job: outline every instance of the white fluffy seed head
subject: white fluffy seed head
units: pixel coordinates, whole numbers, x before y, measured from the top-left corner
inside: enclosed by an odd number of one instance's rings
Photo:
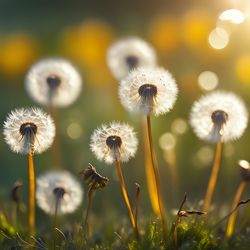
[[[138,141],[132,127],[128,125],[117,122],[113,122],[108,124],[104,124],[99,128],[94,131],[91,137],[90,147],[92,151],[100,161],[103,161],[108,164],[111,164],[117,159],[123,162],[127,162],[130,158],[134,156],[136,152],[138,144]]]
[[[57,58],[47,58],[49,59],[44,59],[34,64],[30,69],[26,77],[25,82],[25,87],[30,97],[36,102],[42,105],[49,106],[63,107],[67,106],[71,104],[76,100],[79,95],[81,91],[82,85],[82,80],[80,75],[73,65],[69,62],[63,59]]]
[[[38,108],[32,108],[24,109],[26,108],[21,108],[13,111],[9,114],[4,124],[3,132],[5,141],[9,146],[11,150],[17,153],[26,154],[31,153],[41,153],[45,151],[52,145],[55,135],[55,126],[53,121],[51,117],[40,109]]]
[[[154,50],[148,43],[141,39],[136,37],[130,37],[121,39],[114,43],[109,49],[107,53],[107,62],[110,69],[112,73],[117,80],[120,80],[126,76],[130,70],[139,67],[152,67],[156,66],[156,54]]]
[[[163,114],[171,110],[175,102],[177,97],[178,89],[175,81],[171,74],[166,70],[162,68],[137,68],[129,73],[120,83],[119,90],[119,95],[121,102],[126,109],[131,112],[138,112],[147,115],[151,114],[158,115]]]
[[[59,215],[74,212],[81,203],[83,198],[83,191],[79,183],[69,172],[65,171],[57,171],[53,170],[55,171],[50,171],[39,177],[37,179],[36,195],[37,205],[43,210],[47,213],[53,215],[55,214],[56,204],[58,199],[58,208],[57,212]],[[59,197],[57,191],[59,189],[63,190],[63,192]]]
[[[215,143],[220,142],[226,142],[230,141],[235,140],[241,137],[248,124],[248,113],[244,103],[238,96],[230,92],[220,91],[216,91],[202,97],[197,101],[193,105],[190,116],[190,123],[195,133],[199,138],[209,142]]]

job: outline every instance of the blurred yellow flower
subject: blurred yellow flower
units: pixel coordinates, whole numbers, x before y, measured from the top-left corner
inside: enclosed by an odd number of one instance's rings
[[[208,14],[207,10],[197,9],[191,9],[191,10],[187,12],[183,19],[182,30],[183,39],[184,41],[187,45],[188,46],[193,49],[206,49],[208,48],[208,44],[207,40],[208,36],[214,25],[212,16]]]
[[[88,20],[76,26],[73,26],[66,29],[65,30],[62,35],[61,46],[62,44],[62,52],[68,57],[72,59],[82,66],[84,68],[89,70],[86,73],[88,78],[92,80],[91,84],[97,85],[104,84],[113,79],[107,68],[106,63],[106,55],[107,49],[112,43],[114,39],[114,34],[110,25],[100,20]]]
[[[250,54],[244,54],[240,56],[239,56],[237,60],[236,59],[235,67],[235,71],[237,76],[240,80],[241,81],[246,84],[250,84],[250,75],[249,71],[250,67]]]
[[[168,52],[175,49],[180,45],[180,41],[181,41],[178,22],[174,17],[163,16],[159,16],[152,20],[150,24],[149,29],[149,39],[155,47],[161,51],[162,52]]]
[[[2,41],[0,49],[1,50],[0,65],[0,69],[1,73],[6,77],[12,78],[16,78],[25,72],[33,61],[37,58],[38,54],[38,45],[37,41],[29,35],[24,33],[14,33],[5,37]]]
[[[108,48],[112,42],[114,37],[113,32],[110,26],[104,22],[99,20],[90,20],[84,22],[77,26],[71,27],[65,30],[62,37],[62,43],[63,51],[68,55],[75,59],[79,62],[85,64],[90,65],[96,64],[102,62],[106,62],[106,52]]]
[[[87,85],[89,83],[90,83],[92,87],[96,87],[109,86],[113,87],[117,86],[117,82],[112,76],[106,65],[102,64],[97,64],[93,66],[85,66],[84,72],[85,70],[85,77]]]

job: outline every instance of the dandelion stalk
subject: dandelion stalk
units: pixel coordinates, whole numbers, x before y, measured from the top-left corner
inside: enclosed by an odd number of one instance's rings
[[[124,199],[126,205],[128,210],[132,226],[133,230],[134,229],[136,236],[136,237],[139,241],[139,234],[138,229],[136,225],[135,219],[133,214],[129,199],[127,194],[126,187],[122,173],[120,161],[117,157],[116,160],[116,165],[117,171],[121,186],[122,192]]]
[[[204,212],[208,212],[211,202],[215,187],[219,171],[220,167],[221,158],[222,152],[222,143],[220,142],[219,141],[216,145],[215,155],[213,164],[212,171],[209,181],[205,197],[204,202],[203,208]]]
[[[12,202],[12,213],[11,211],[12,217],[12,222],[15,227],[17,224],[17,213],[19,206],[19,200],[18,191],[22,185],[23,184],[19,181],[16,181],[14,184],[14,185],[11,192]]]
[[[149,145],[150,153],[154,175],[156,185],[158,204],[159,204],[160,214],[163,232],[163,237],[166,242],[167,238],[167,227],[165,215],[165,209],[162,200],[162,196],[160,188],[160,179],[158,170],[158,166],[156,160],[156,156],[155,158],[153,143],[152,139],[151,126],[151,122],[150,115],[148,115],[147,118],[147,129]]]
[[[56,199],[55,207],[54,218],[53,226],[54,242],[54,249],[56,249],[56,229],[58,226],[57,227],[58,221],[57,222],[58,213],[58,209],[60,205],[61,199],[62,199],[64,194],[65,194],[65,189],[60,187],[56,187],[53,191],[55,195]]]
[[[137,183],[135,183],[136,187],[136,192],[135,207],[135,225],[136,231],[138,234],[138,238],[140,238],[140,236],[138,232],[139,232],[138,229],[138,224],[139,208],[139,201],[140,189],[140,185]]]
[[[87,168],[80,172],[80,173],[84,178],[84,179],[88,184],[89,188],[88,193],[88,201],[86,213],[85,218],[82,223],[83,227],[86,227],[87,229],[88,223],[88,218],[90,210],[92,203],[93,195],[95,190],[100,189],[106,187],[107,184],[109,180],[108,178],[103,176],[97,172],[95,167],[91,164],[89,163]],[[84,218],[84,214],[83,217]]]
[[[33,157],[33,153],[31,152],[29,153],[28,154],[28,170],[29,188],[29,193],[28,212],[28,227],[30,235],[35,233],[35,177],[34,168]]]
[[[244,191],[246,187],[247,183],[246,181],[242,180],[239,185],[237,190],[232,204],[232,209],[230,210],[234,211],[234,209],[236,209],[240,201],[242,194]],[[226,238],[230,238],[233,233],[236,220],[237,213],[235,212],[229,216],[227,227],[226,230]]]
[[[56,131],[53,145],[52,146],[52,154],[54,162],[55,167],[59,168],[62,167],[62,160],[61,149],[61,145],[60,140],[59,133],[60,132]],[[48,109],[49,112],[54,121],[56,127],[58,127],[58,116],[56,108],[50,105]]]
[[[88,193],[88,201],[86,213],[84,221],[84,228],[87,228],[88,224],[88,219],[89,213],[91,206],[92,202],[93,194],[95,187],[95,183],[93,183],[90,187]]]

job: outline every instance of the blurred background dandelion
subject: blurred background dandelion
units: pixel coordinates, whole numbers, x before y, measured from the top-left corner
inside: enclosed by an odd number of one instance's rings
[[[168,69],[175,76],[180,92],[176,105],[171,112],[152,121],[158,158],[163,193],[169,207],[176,209],[185,191],[188,195],[191,202],[197,203],[203,198],[208,180],[214,152],[213,145],[205,144],[197,139],[189,126],[189,114],[192,103],[202,95],[216,89],[222,89],[234,92],[241,96],[249,109],[250,99],[250,2],[246,0],[200,1],[196,0],[115,1],[82,1],[50,0],[36,1],[0,0],[0,119],[2,124],[10,110],[19,107],[36,105],[28,96],[24,88],[24,78],[31,65],[41,58],[52,56],[64,57],[72,62],[78,69],[83,77],[84,85],[80,96],[74,104],[66,108],[58,110],[58,126],[64,167],[76,175],[91,162],[97,169],[111,180],[106,190],[98,194],[92,209],[95,213],[120,209],[125,211],[119,189],[115,169],[96,160],[89,148],[90,136],[93,130],[102,123],[117,120],[128,122],[134,126],[141,141],[139,118],[128,114],[119,102],[118,94],[118,82],[112,77],[106,62],[106,52],[110,45],[119,38],[126,36],[138,36],[150,43],[156,50],[159,64]],[[239,159],[249,160],[250,132],[249,128],[240,140],[232,144],[225,145],[223,161],[214,200],[230,205],[235,190],[240,180],[240,173],[237,163]],[[4,142],[2,133],[0,133],[0,155],[1,163],[0,186],[0,200],[5,201],[11,200],[10,191],[13,184],[17,179],[25,182],[26,176],[25,159],[11,153]],[[135,192],[134,182],[140,183],[141,189],[140,209],[142,214],[146,214],[151,210],[146,188],[142,146],[133,160],[123,166],[128,191],[133,199]],[[53,167],[51,152],[47,151],[43,156],[35,157],[37,175],[41,174]],[[177,177],[172,174],[173,164],[177,169]],[[23,189],[22,194],[24,200],[25,194]]]

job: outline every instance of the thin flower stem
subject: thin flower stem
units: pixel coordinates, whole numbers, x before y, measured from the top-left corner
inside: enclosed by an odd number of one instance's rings
[[[29,232],[32,236],[35,232],[35,177],[34,168],[33,155],[31,151],[28,155],[28,169],[29,187],[29,194],[28,213],[28,226]]]
[[[54,164],[56,168],[62,168],[62,163],[61,146],[60,142],[59,131],[57,130],[55,135],[54,142],[52,146],[53,158]],[[56,127],[58,127],[58,116],[56,108],[49,106],[48,111],[54,121]]]
[[[56,202],[55,207],[54,220],[53,225],[54,243],[54,250],[56,249],[56,229],[58,226],[57,227],[58,222],[57,219],[59,203],[60,203],[61,196],[60,194],[56,194]]]
[[[137,183],[135,183],[136,187],[136,192],[135,207],[135,225],[136,231],[138,234],[138,238],[140,238],[139,232],[138,229],[138,225],[139,209],[139,203],[140,189],[140,185]]]
[[[206,194],[205,196],[203,208],[203,211],[207,213],[209,210],[211,202],[215,187],[219,171],[220,167],[221,158],[222,152],[222,143],[220,142],[218,142],[216,146],[215,156],[213,166],[211,175],[209,181]]]
[[[187,195],[185,192],[185,194],[180,207],[176,216],[176,221],[174,227],[173,234],[173,238],[174,244],[177,248],[178,242],[178,234],[177,230],[180,222],[181,221],[181,217],[180,214],[186,201],[187,201]]]
[[[88,203],[85,217],[84,222],[84,227],[87,228],[88,224],[88,220],[89,212],[91,207],[93,194],[94,189],[95,185],[95,183],[93,183],[89,189],[88,194]]]
[[[134,229],[136,236],[136,237],[139,241],[139,235],[137,227],[136,229],[136,224],[134,216],[132,210],[127,193],[125,184],[124,179],[122,173],[120,162],[120,160],[116,158],[116,165],[119,178],[121,186],[123,196],[128,210],[132,226],[133,230]]]
[[[163,238],[165,242],[167,239],[167,227],[165,215],[165,209],[162,200],[162,196],[160,186],[160,179],[159,175],[158,166],[155,155],[154,150],[152,137],[151,126],[151,122],[150,115],[148,115],[147,118],[147,129],[149,145],[150,152],[152,164],[154,175],[156,185],[158,202],[160,211],[160,214],[163,232]]]
[[[160,216],[160,211],[158,201],[157,190],[155,181],[153,168],[151,159],[149,145],[147,129],[147,121],[146,121],[143,116],[141,120],[143,131],[143,137],[144,149],[145,167],[145,171],[147,184],[148,192],[152,208],[154,212],[157,216]]]
[[[232,205],[232,211],[237,207],[240,201],[242,194],[244,191],[246,187],[247,183],[246,181],[242,180],[239,185],[234,198]],[[226,232],[226,238],[230,238],[233,233],[236,219],[237,213],[238,212],[235,212],[231,214],[228,220],[228,222]]]

